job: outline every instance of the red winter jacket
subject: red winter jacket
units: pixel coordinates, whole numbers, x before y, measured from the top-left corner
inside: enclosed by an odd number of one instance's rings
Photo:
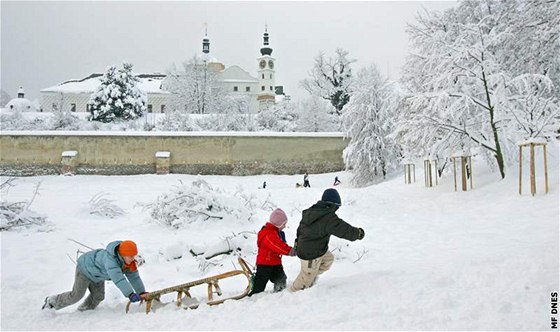
[[[257,241],[258,248],[257,261],[256,260],[257,265],[282,265],[281,255],[288,255],[292,248],[284,242],[282,240],[279,233],[279,229],[274,225],[268,222],[267,222],[265,226],[259,231]]]

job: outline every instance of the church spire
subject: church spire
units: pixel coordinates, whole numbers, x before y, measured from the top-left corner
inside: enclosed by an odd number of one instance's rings
[[[205,23],[205,35],[203,39],[203,53],[208,54],[209,54],[210,50],[210,43],[207,34],[207,23]]]
[[[265,30],[263,38],[263,47],[260,49],[261,55],[269,55],[269,57],[272,53],[272,48],[269,47],[269,35],[267,29],[267,25],[265,25]]]

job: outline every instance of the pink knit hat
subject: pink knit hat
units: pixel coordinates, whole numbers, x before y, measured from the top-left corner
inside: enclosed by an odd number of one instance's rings
[[[283,226],[287,221],[287,216],[283,210],[279,208],[277,208],[271,213],[269,221],[274,225],[279,228]]]

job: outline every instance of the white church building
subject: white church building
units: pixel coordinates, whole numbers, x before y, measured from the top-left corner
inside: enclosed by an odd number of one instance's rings
[[[284,99],[283,87],[275,85],[276,74],[275,69],[275,63],[276,59],[272,57],[272,49],[269,42],[269,35],[265,27],[263,39],[263,45],[260,50],[261,55],[257,59],[257,77],[252,76],[249,72],[236,65],[232,65],[226,68],[223,64],[210,54],[210,41],[206,34],[203,40],[202,58],[210,70],[214,70],[217,74],[217,81],[225,93],[244,96],[249,100],[249,112],[256,113],[275,103],[277,99]],[[98,89],[103,73],[94,73],[82,79],[66,81],[57,85],[41,90],[41,110],[48,112],[62,110],[67,110],[73,112],[89,112],[88,102],[91,95]],[[164,113],[171,100],[171,93],[162,88],[166,75],[161,73],[153,73],[149,74],[136,74],[140,81],[138,88],[147,94],[147,113]]]

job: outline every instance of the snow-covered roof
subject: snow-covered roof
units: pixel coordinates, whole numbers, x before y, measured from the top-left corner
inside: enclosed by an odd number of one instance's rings
[[[83,93],[92,93],[96,91],[101,82],[100,80],[103,75],[104,74],[94,73],[89,76],[79,80],[70,80],[55,86],[40,90],[43,92]],[[161,89],[161,84],[167,75],[154,72],[153,74],[139,74],[135,75],[140,81],[138,85],[139,89],[147,93],[153,93],[168,94],[169,92]]]
[[[223,82],[228,82],[251,83],[258,83],[259,81],[258,79],[250,75],[250,73],[244,70],[240,67],[236,65],[232,65],[219,73],[219,80]]]
[[[23,88],[21,87],[20,87],[17,92],[19,94],[24,94],[25,92]]]

